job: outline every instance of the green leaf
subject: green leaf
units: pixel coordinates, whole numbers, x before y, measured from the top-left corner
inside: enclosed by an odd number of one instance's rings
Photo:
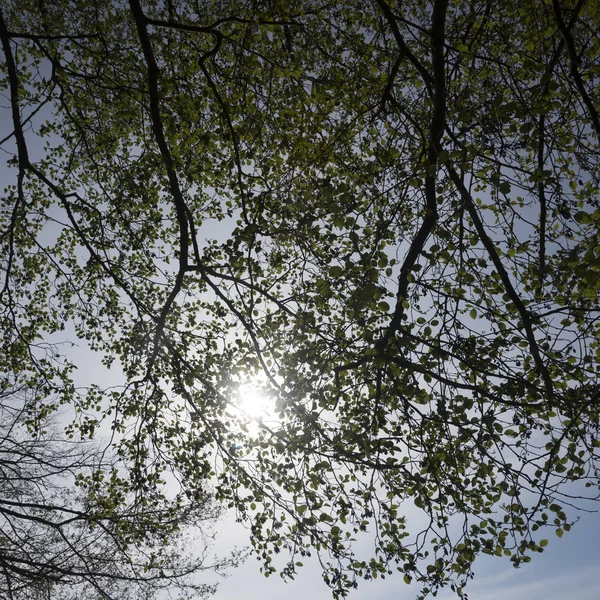
[[[592,222],[592,218],[590,214],[584,211],[577,211],[579,212],[575,213],[574,217],[577,222],[581,224],[588,224]]]
[[[511,192],[511,184],[505,181],[499,184],[498,188],[500,193],[507,195]]]

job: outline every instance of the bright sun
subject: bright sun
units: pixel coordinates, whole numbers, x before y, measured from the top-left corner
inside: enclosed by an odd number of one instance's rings
[[[271,416],[273,409],[273,402],[259,382],[248,382],[240,385],[237,390],[236,404],[239,410],[247,417],[252,420],[262,420],[263,418]]]

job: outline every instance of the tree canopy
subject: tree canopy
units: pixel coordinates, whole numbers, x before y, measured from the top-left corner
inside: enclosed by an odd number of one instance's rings
[[[221,571],[236,564],[239,554],[211,561],[208,552],[211,530],[221,510],[209,493],[187,504],[175,494],[167,496],[149,482],[132,486],[126,469],[114,452],[97,441],[68,439],[60,429],[60,419],[46,415],[33,390],[15,389],[2,393],[0,407],[0,591],[5,600],[77,600],[81,598],[101,598],[105,600],[151,600],[163,597],[166,589],[172,598],[204,598],[215,592],[216,586],[193,576],[205,571]]]
[[[462,594],[477,554],[507,555],[518,566],[570,528],[577,507],[598,497],[600,190],[600,10],[594,1],[572,0],[301,2],[212,0],[42,1],[4,2],[0,14],[3,92],[12,124],[3,141],[11,177],[2,196],[1,366],[8,385],[29,385],[46,413],[66,404],[74,416],[67,433],[87,439],[111,427],[114,450],[129,465],[135,485],[159,485],[169,473],[189,499],[197,498],[212,481],[219,498],[249,524],[252,543],[267,575],[277,570],[292,578],[304,555],[317,553],[335,597],[344,596],[363,579],[401,572],[406,581],[421,581],[424,596],[447,584]],[[78,358],[59,343],[66,337],[93,349],[104,368],[122,372],[122,386],[108,389],[101,380],[76,385]],[[277,417],[250,430],[235,406],[239,385],[257,380],[274,404]],[[356,555],[355,540],[370,535],[371,555]],[[405,515],[417,507],[425,518],[413,524]]]

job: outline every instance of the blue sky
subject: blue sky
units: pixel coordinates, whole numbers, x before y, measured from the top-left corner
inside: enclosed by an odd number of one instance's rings
[[[544,553],[535,555],[530,564],[514,569],[508,559],[481,557],[475,564],[475,577],[468,589],[470,600],[565,600],[597,600],[600,596],[600,514],[596,513],[580,514],[580,521],[574,525],[570,533],[559,539],[554,535]],[[260,574],[258,562],[251,556],[245,564],[233,571],[227,579],[222,580],[214,600],[325,600],[332,597],[322,580],[317,565],[311,563],[303,569],[293,582],[284,583],[277,574],[266,579]],[[361,583],[356,591],[350,595],[349,600],[413,600],[418,590],[417,586],[406,586],[399,574],[387,579]],[[247,532],[240,526],[227,522],[224,526],[223,534],[217,543],[219,550],[235,543],[241,546],[247,542]],[[456,598],[449,590],[439,594],[436,600],[449,600]]]

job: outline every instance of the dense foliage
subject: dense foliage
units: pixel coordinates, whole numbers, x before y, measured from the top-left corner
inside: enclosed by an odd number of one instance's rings
[[[277,568],[292,576],[304,554],[317,553],[334,596],[345,595],[357,580],[401,571],[406,581],[421,581],[424,595],[448,583],[461,594],[478,553],[507,555],[517,566],[571,527],[572,509],[598,494],[600,219],[599,188],[600,10],[595,2],[566,0],[302,2],[212,0],[44,1],[3,2],[1,21],[3,87],[13,126],[3,142],[13,177],[2,198],[1,365],[11,383],[39,390],[37,402],[51,413],[53,397],[74,411],[69,433],[85,438],[110,425],[115,449],[130,466],[130,485],[161,486],[167,472],[192,499],[213,480],[220,498],[250,524],[253,544],[267,575]],[[97,351],[98,362],[123,375],[122,387],[108,390],[100,380],[77,386],[77,356],[56,344],[67,336]],[[239,385],[246,381],[263,387],[278,415],[249,430],[236,406]],[[372,555],[354,555],[354,540],[370,533]],[[404,517],[416,507],[424,514],[413,523]]]

